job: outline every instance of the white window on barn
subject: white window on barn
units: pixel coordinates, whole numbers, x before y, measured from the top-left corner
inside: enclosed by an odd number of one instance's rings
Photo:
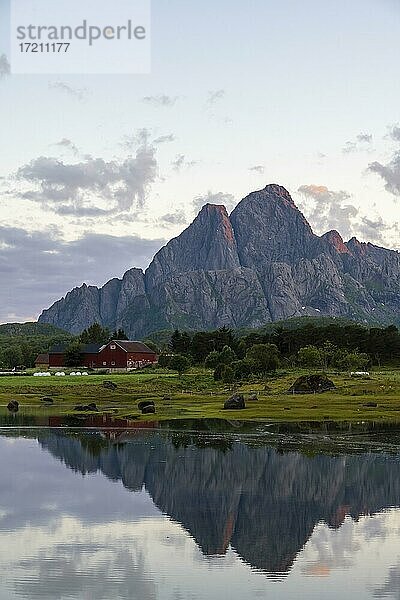
[[[116,350],[116,346],[117,345],[113,344],[111,345],[110,346],[111,351],[112,350]]]
[[[107,364],[107,363],[105,360],[103,363],[103,366],[106,366]]]
[[[115,361],[112,361],[111,364],[113,366],[115,366]]]

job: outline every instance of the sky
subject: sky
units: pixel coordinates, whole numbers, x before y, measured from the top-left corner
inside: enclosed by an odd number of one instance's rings
[[[351,237],[400,250],[400,79],[398,75],[400,28],[400,0],[278,0],[230,0],[187,2],[176,0],[152,0],[152,66],[150,75],[10,75],[8,71],[9,38],[8,0],[0,1],[0,315],[0,322],[31,320],[70,289],[85,283],[98,285],[134,266],[144,268],[164,242],[182,232],[206,201],[226,205],[229,211],[247,194],[273,182],[285,186],[318,235],[336,228],[346,240]]]

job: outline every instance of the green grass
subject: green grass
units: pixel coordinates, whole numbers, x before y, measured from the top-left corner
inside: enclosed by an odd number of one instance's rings
[[[371,379],[352,379],[348,374],[326,373],[336,384],[336,389],[322,394],[304,395],[291,395],[286,392],[298,375],[311,372],[298,370],[280,372],[264,380],[227,387],[215,382],[210,371],[195,369],[180,378],[176,374],[161,370],[153,372],[142,372],[118,375],[92,375],[88,377],[41,378],[37,377],[0,377],[0,410],[2,414],[7,413],[6,405],[12,398],[19,401],[22,414],[47,414],[62,415],[71,414],[75,405],[95,402],[102,412],[110,412],[122,417],[136,417],[140,420],[151,420],[211,418],[242,420],[295,421],[309,421],[320,422],[325,420],[346,421],[391,421],[400,420],[400,370],[388,370],[371,373]],[[257,392],[259,401],[247,401],[247,409],[239,411],[227,411],[222,409],[224,400],[234,391],[242,392],[247,396],[252,392]],[[136,405],[140,399],[152,399],[156,402],[157,415],[140,416]],[[103,388],[102,384],[105,379],[116,382],[118,389],[111,391]],[[44,409],[41,401],[42,396],[51,396],[55,404]],[[375,408],[364,407],[365,403],[373,401],[379,405]]]

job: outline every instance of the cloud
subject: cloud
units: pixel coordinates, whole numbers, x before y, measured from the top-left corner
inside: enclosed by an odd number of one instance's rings
[[[159,144],[175,142],[176,138],[174,134],[170,134],[168,135],[164,135],[157,138],[153,141],[153,143],[158,145]]]
[[[309,220],[313,227],[320,235],[331,229],[336,229],[345,240],[356,235],[370,242],[381,244],[385,244],[385,236],[395,235],[398,230],[398,223],[388,224],[384,222],[380,216],[372,218],[360,213],[359,209],[349,203],[351,196],[347,191],[331,191],[326,186],[312,185],[303,185],[297,190],[303,197],[305,201],[299,202],[299,206]]]
[[[83,100],[87,92],[86,88],[81,89],[73,87],[66,83],[62,81],[58,81],[54,82],[49,82],[49,89],[53,89],[57,91],[60,91],[68,95],[76,98],[80,101]]]
[[[183,210],[177,210],[174,212],[168,213],[162,216],[158,220],[159,224],[163,226],[176,225],[181,225],[186,224],[187,221],[185,213]]]
[[[372,134],[362,132],[356,136],[356,141],[347,141],[342,149],[342,154],[347,154],[360,151],[369,151],[373,140]]]
[[[10,68],[10,64],[6,55],[2,54],[1,56],[0,54],[0,79],[2,79],[10,75],[11,70]]]
[[[391,160],[387,164],[383,164],[377,161],[369,164],[368,171],[378,174],[382,178],[385,183],[384,188],[390,193],[396,196],[400,196],[400,150],[393,155]]]
[[[249,168],[249,171],[255,172],[261,175],[265,173],[265,166],[261,165],[256,165]]]
[[[313,201],[314,205],[311,209],[309,204],[303,204],[302,209],[304,209],[313,226],[321,233],[325,232],[330,229],[337,229],[343,237],[351,237],[353,232],[352,225],[352,220],[357,216],[358,210],[352,205],[348,203],[351,195],[344,191],[335,192],[330,190],[326,187],[312,184],[313,185],[303,185],[297,190],[304,197],[306,201]]]
[[[0,279],[7,282],[7,286],[0,286],[0,322],[10,321],[10,315],[16,315],[19,320],[34,317],[44,308],[65,294],[67,290],[85,281],[89,284],[100,284],[134,266],[144,268],[148,265],[155,253],[165,242],[161,239],[148,240],[137,236],[127,236],[119,237],[102,234],[89,233],[76,240],[64,242],[59,231],[55,229],[30,232],[20,228],[13,228],[0,225]]]
[[[202,207],[206,204],[212,204],[221,205],[225,206],[228,212],[230,212],[236,206],[237,202],[236,198],[232,194],[220,192],[214,193],[209,191],[204,195],[200,195],[194,198],[193,203],[193,207],[196,213],[200,211]]]
[[[169,107],[174,106],[179,99],[179,96],[171,96],[163,94],[162,95],[146,96],[142,98],[142,101],[148,104],[158,107]]]
[[[141,145],[137,150],[135,155],[122,160],[105,161],[104,159],[87,156],[80,162],[70,163],[51,157],[38,157],[19,169],[16,178],[29,189],[19,192],[21,198],[31,200],[40,204],[42,208],[64,215],[97,216],[129,211],[133,206],[143,207],[150,185],[155,181],[157,174],[157,164],[154,146]],[[70,140],[64,140],[63,145],[71,146]]]
[[[77,147],[71,140],[67,138],[63,138],[58,142],[54,144],[55,146],[67,149],[71,151],[74,155],[78,155],[79,151]]]
[[[208,93],[207,100],[207,104],[208,106],[212,106],[225,97],[226,93],[224,89],[217,89],[219,90],[209,91]]]
[[[180,154],[176,156],[175,160],[171,163],[173,168],[176,172],[180,172],[181,170],[190,168],[196,166],[198,163],[198,161],[188,161],[186,160],[186,156],[184,154]]]
[[[399,125],[395,125],[390,128],[389,136],[392,137],[390,138],[397,142],[400,142],[400,127]]]

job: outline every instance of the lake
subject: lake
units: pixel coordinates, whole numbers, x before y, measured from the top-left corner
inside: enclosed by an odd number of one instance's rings
[[[188,422],[164,424],[150,423],[139,429],[124,423],[101,425],[97,422],[82,422],[83,427],[67,427],[61,420],[56,428],[9,419],[0,421],[0,557],[1,577],[0,600],[19,599],[140,600],[235,599],[316,600],[400,598],[400,427],[336,427],[324,424],[324,430],[277,426],[206,422]]]

